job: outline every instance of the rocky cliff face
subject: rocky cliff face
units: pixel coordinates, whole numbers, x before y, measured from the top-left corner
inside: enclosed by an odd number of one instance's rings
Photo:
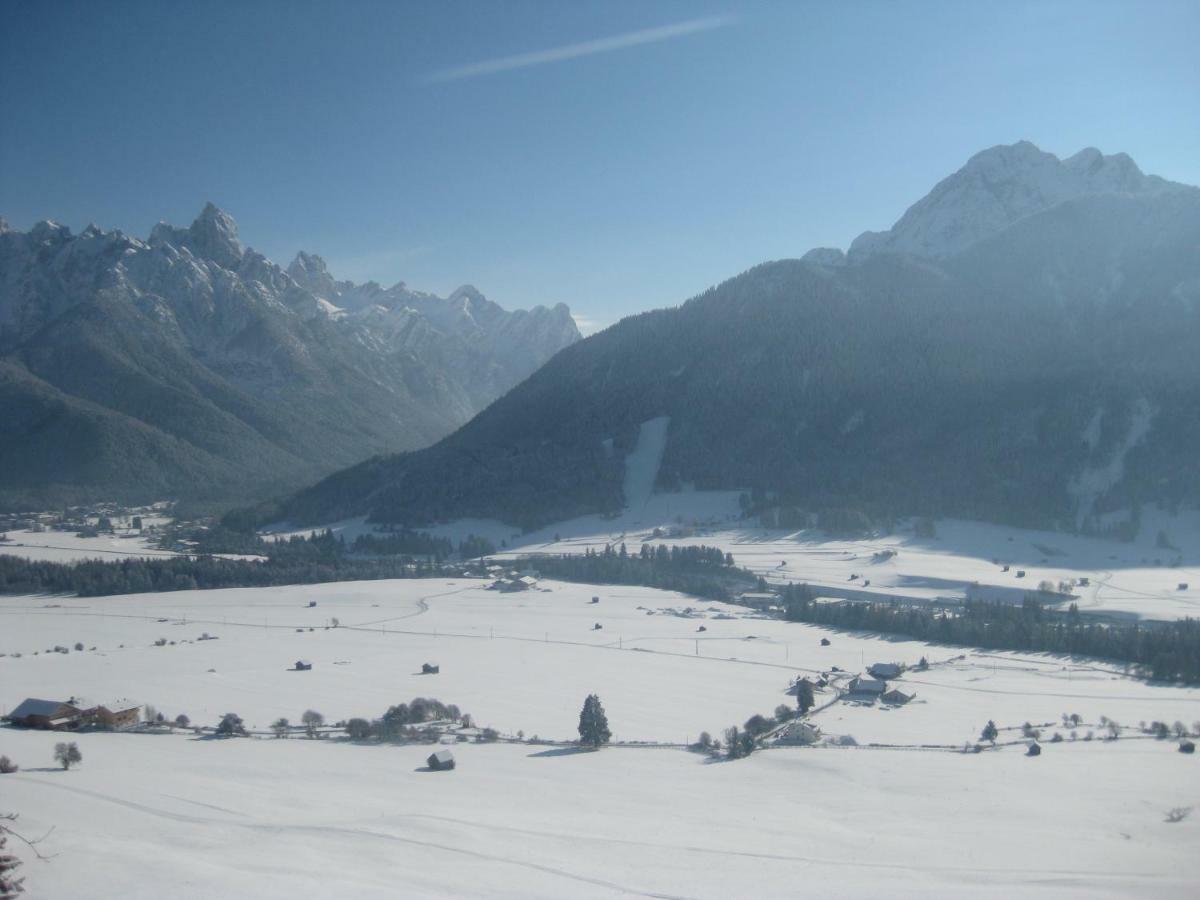
[[[188,229],[159,224],[146,241],[91,226],[78,234],[49,221],[22,233],[0,226],[0,499],[105,495],[225,497],[270,492],[379,452],[413,449],[443,437],[579,337],[566,305],[509,313],[468,287],[449,297],[335,281],[318,256],[300,253],[287,271],[242,245],[234,219],[209,203]]]

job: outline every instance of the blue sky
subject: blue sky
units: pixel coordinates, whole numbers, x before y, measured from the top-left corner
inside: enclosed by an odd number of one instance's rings
[[[90,222],[143,235],[160,219],[186,225],[209,199],[237,218],[245,242],[283,264],[300,248],[321,253],[337,276],[446,292],[467,281],[507,307],[563,301],[592,326],[647,308],[673,305],[763,260],[800,255],[813,246],[846,246],[861,230],[885,228],[936,182],[984,147],[1026,139],[1062,156],[1090,146],[1130,153],[1145,171],[1200,184],[1200,2],[849,2],[811,3],[609,2],[346,3],[6,2],[0,6],[0,213],[19,229],[47,217],[80,228]]]

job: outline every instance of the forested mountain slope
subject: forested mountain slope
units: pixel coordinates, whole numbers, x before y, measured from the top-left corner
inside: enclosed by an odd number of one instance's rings
[[[828,251],[761,265],[680,306],[630,318],[569,348],[454,434],[425,451],[375,459],[340,473],[290,499],[279,512],[304,522],[368,513],[376,520],[416,524],[458,516],[492,516],[528,526],[621,506],[625,455],[635,443],[639,424],[662,415],[671,419],[657,487],[756,488],[809,510],[859,510],[870,516],[949,514],[1023,524],[1101,528],[1105,511],[1152,501],[1175,503],[1200,501],[1200,361],[1200,191],[1160,180],[1141,190],[1110,189],[1108,182],[979,232],[979,238],[938,258],[878,248],[845,256]]]

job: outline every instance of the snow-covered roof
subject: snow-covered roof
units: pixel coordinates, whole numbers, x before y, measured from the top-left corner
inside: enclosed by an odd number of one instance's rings
[[[850,688],[852,692],[873,692],[877,693],[885,690],[886,684],[884,681],[864,676],[859,676],[852,680],[850,684]]]
[[[64,701],[48,700],[33,698],[27,698],[9,714],[9,718],[22,718],[30,716],[52,716],[57,713],[65,706],[72,710],[78,710]]]
[[[125,698],[107,700],[104,702],[94,704],[94,708],[103,708],[112,713],[119,713],[142,708],[142,703]]]

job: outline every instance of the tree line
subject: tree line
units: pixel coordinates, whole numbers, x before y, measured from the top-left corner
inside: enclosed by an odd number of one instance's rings
[[[1155,680],[1189,683],[1200,682],[1200,621],[1188,618],[1172,622],[1149,625],[1097,621],[1083,616],[1074,603],[1065,611],[1047,609],[1034,595],[1028,595],[1020,606],[993,602],[971,601],[949,610],[903,607],[886,602],[817,604],[807,584],[785,586],[780,597],[788,620],[858,630],[905,635],[920,640],[985,648],[1086,655],[1135,664],[1142,674]]]
[[[30,560],[8,555],[0,555],[0,594],[60,593],[87,596],[236,587],[254,587],[346,581],[432,577],[442,571],[442,560],[454,550],[451,541],[416,532],[399,532],[363,542],[362,536],[351,545],[328,529],[268,542],[257,536],[219,527],[188,532],[187,544],[174,543],[194,555],[143,559],[83,560],[69,564]],[[459,554],[475,556],[495,550],[487,540],[469,535],[459,543]],[[229,559],[214,555],[221,553],[255,555],[266,559]]]
[[[0,554],[0,594],[75,594],[81,596],[100,596],[116,594],[238,587],[255,587],[347,581],[430,577],[440,572],[437,565],[423,558],[391,557],[364,559],[338,555],[327,558],[301,559],[273,556],[263,561],[227,559],[212,556],[127,559],[116,561],[83,560],[70,564],[31,560]]]
[[[599,553],[589,548],[584,555],[548,555],[522,558],[521,563],[535,567],[542,575],[567,581],[600,584],[618,584],[637,585],[676,591],[714,600],[729,600],[740,591],[749,589],[757,581],[752,574],[735,566],[733,556],[715,547],[702,546],[672,546],[643,544],[639,552],[631,554],[623,542],[618,548],[608,545]]]

